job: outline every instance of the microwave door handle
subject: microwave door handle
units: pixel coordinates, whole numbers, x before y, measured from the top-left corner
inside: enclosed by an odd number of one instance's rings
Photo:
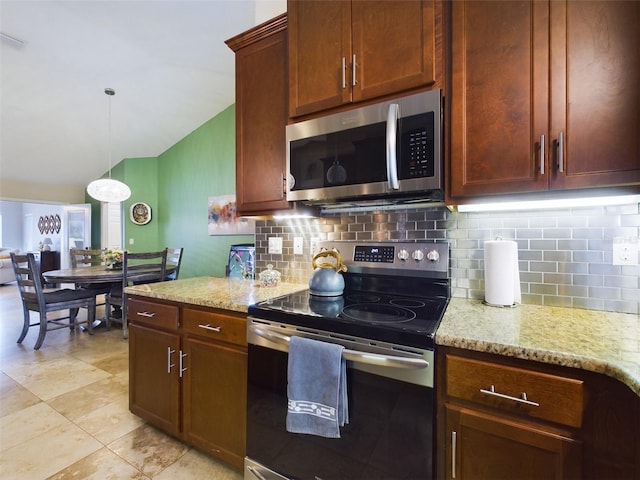
[[[386,156],[388,185],[390,190],[399,190],[399,184],[397,170],[396,144],[397,140],[397,129],[399,114],[399,104],[390,104],[387,118],[386,139]]]

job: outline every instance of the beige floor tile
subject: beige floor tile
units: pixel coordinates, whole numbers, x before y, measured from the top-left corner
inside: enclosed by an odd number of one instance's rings
[[[144,425],[108,445],[111,450],[149,477],[154,477],[175,462],[189,450],[187,446],[168,436],[148,425]]]
[[[81,387],[109,377],[110,374],[84,362],[67,356],[58,358],[45,362],[39,362],[35,364],[19,365],[13,365],[7,368],[3,367],[5,373],[43,400],[48,400]]]
[[[121,480],[125,479],[136,480],[149,480],[149,478],[137,470],[132,466],[107,448],[105,447],[84,458],[50,477],[46,480]]]
[[[3,417],[0,420],[0,450],[5,451],[16,446],[33,439],[45,433],[69,424],[68,420],[56,412],[44,402],[41,402],[32,406]]]
[[[153,477],[156,480],[182,480],[203,479],[226,480],[242,480],[243,476],[240,472],[215,461],[210,457],[194,449],[192,449],[174,463],[159,474]]]
[[[0,373],[0,417],[3,417],[41,402],[39,398],[3,373]]]
[[[98,440],[104,444],[108,444],[131,432],[144,424],[143,420],[129,412],[128,405],[128,395],[122,397],[120,401],[109,404],[86,415],[77,419],[75,423],[89,433]]]
[[[108,378],[90,384],[61,395],[46,402],[57,411],[69,419],[75,421],[79,418],[85,416],[118,400],[128,402],[128,371],[126,375],[111,376]]]
[[[110,355],[110,356],[94,360],[95,361],[87,361],[90,363],[97,368],[98,368],[114,375],[116,375],[124,372],[128,372],[129,360],[128,356],[128,352],[124,353],[119,353]]]
[[[26,442],[3,451],[0,454],[0,478],[15,480],[30,480],[47,478],[102,447],[100,443],[78,427],[69,422],[65,425],[52,429]]]

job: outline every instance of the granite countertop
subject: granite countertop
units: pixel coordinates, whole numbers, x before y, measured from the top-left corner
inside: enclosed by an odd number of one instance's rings
[[[624,383],[640,396],[640,317],[636,315],[568,308],[520,305],[514,308],[498,308],[485,305],[479,301],[451,298],[450,302],[435,338],[437,344],[587,370],[608,375]],[[129,287],[125,293],[146,297],[246,313],[249,305],[280,296],[307,289],[307,284],[282,283],[276,287],[261,287],[258,281],[215,277],[198,277]]]
[[[640,396],[640,317],[636,315],[568,308],[521,305],[511,308],[498,308],[485,305],[480,301],[452,298],[436,335],[436,344],[577,368],[608,375],[624,383]]]
[[[249,305],[280,296],[307,289],[307,284],[280,283],[277,287],[262,287],[259,281],[220,277],[196,277],[186,279],[127,287],[124,291],[129,294],[207,307],[247,313]]]

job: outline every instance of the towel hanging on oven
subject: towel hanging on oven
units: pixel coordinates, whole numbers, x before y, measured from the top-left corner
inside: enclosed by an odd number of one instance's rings
[[[289,346],[288,367],[288,383],[287,387],[288,401],[286,428],[288,432],[311,434],[331,438],[340,438],[340,428],[348,423],[348,404],[346,388],[346,361],[342,358],[343,346],[296,336],[292,336]]]

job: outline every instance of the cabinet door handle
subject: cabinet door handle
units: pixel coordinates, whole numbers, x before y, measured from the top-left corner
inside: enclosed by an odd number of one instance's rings
[[[357,63],[356,60],[356,54],[353,54],[352,59],[352,86],[354,87],[357,85],[356,76]]]
[[[561,131],[558,136],[558,171],[561,173],[565,172],[564,171],[564,133]]]
[[[214,327],[209,324],[203,325],[204,324],[199,324],[199,328],[201,328],[212,331],[219,332],[221,331],[222,326],[216,326]]]
[[[522,392],[520,398],[504,394],[499,393],[495,391],[495,386],[491,385],[489,390],[484,389],[480,389],[480,392],[486,395],[493,396],[521,403],[532,406],[539,407],[540,405],[539,403],[528,400],[526,392]]]
[[[137,312],[136,315],[145,317],[150,318],[151,318],[155,316],[155,313],[153,312],[149,312],[146,311],[142,312]]]
[[[451,444],[452,458],[451,462],[452,478],[456,478],[456,466],[457,444],[457,433],[456,431],[452,431],[451,440]]]
[[[540,137],[540,174],[543,175],[545,174],[545,136],[543,133]]]
[[[172,350],[171,347],[167,347],[167,373],[170,374],[171,372],[172,367],[173,367],[176,365],[171,363],[171,358],[173,353],[175,353],[175,350]]]
[[[183,377],[183,373],[188,369],[184,366],[183,358],[187,356],[187,354],[180,351],[179,358],[179,362],[180,364],[179,369],[180,367],[179,377],[181,378]]]
[[[344,90],[347,86],[346,75],[346,57],[343,56],[342,59],[342,87]]]

